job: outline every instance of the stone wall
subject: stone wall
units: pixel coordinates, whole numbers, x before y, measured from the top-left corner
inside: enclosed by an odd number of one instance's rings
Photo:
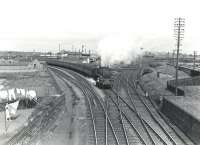
[[[198,120],[193,116],[190,114],[186,112],[182,109],[176,105],[164,98],[163,103],[163,107],[162,105],[161,111],[174,123],[189,137],[197,144],[199,144],[200,142],[200,120]]]

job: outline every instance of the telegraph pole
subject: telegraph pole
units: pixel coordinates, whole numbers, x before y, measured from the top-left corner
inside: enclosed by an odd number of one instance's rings
[[[175,66],[175,51],[177,50],[173,50],[172,58],[173,66]]]
[[[176,43],[177,50],[176,61],[176,97],[178,94],[178,69],[179,53],[179,49],[181,45],[181,41],[183,38],[184,33],[185,19],[183,18],[178,17],[180,18],[175,18],[174,25],[174,31],[175,37],[177,42]]]

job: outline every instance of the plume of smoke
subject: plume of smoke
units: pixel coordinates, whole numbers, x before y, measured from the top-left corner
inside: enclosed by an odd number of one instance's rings
[[[143,50],[141,48],[141,42],[139,36],[136,40],[132,35],[126,34],[114,34],[105,37],[102,39],[100,41],[98,45],[97,52],[101,57],[102,63],[102,65],[110,65],[123,62],[123,63],[127,64],[135,60],[138,56],[139,55],[141,55]]]

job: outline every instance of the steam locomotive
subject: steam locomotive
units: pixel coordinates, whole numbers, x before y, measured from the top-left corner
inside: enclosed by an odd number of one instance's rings
[[[96,86],[100,88],[111,88],[112,82],[112,75],[110,69],[107,67],[99,67],[98,65],[92,64],[77,63],[67,62],[56,60],[47,60],[47,64],[49,65],[62,67],[75,71],[84,75],[84,76],[91,77],[96,81]]]

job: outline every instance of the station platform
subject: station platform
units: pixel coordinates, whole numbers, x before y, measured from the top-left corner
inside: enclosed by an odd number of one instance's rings
[[[200,145],[200,97],[196,97],[178,96],[167,96],[163,98],[163,102],[161,110],[170,120],[174,123],[189,137],[197,144]]]

